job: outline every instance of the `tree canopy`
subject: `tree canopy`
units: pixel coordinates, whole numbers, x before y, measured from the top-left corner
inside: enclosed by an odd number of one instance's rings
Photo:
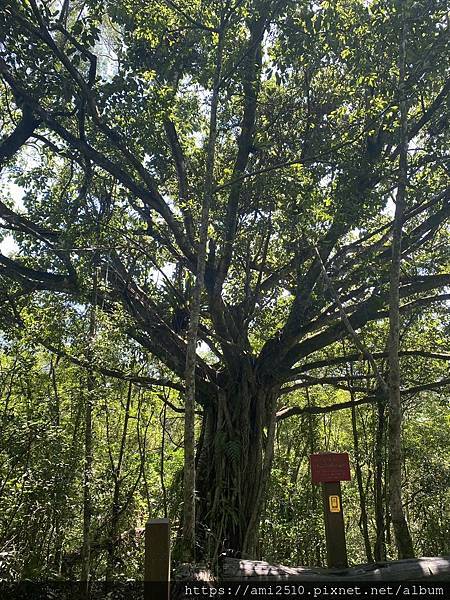
[[[399,289],[401,392],[404,404],[448,387],[449,216],[448,159],[448,22],[446,1],[336,0],[318,3],[283,0],[118,1],[68,0],[51,2],[6,0],[0,18],[0,106],[3,132],[0,147],[3,189],[0,199],[0,226],[17,244],[14,252],[0,254],[2,322],[6,340],[27,331],[35,343],[89,372],[168,392],[165,404],[182,411],[189,311],[197,271],[202,200],[210,192],[204,283],[201,298],[195,377],[198,412],[197,474],[199,543],[205,553],[215,554],[224,547],[256,553],[261,514],[273,464],[277,425],[292,415],[325,414],[366,404],[377,406],[382,417],[386,400],[377,375],[388,371],[388,318],[392,231],[401,149],[401,100],[406,106],[407,175]],[[323,386],[334,391],[332,401],[312,405],[304,394]],[[399,87],[399,47],[402,31],[406,39],[404,86]],[[91,331],[85,311],[96,306],[97,331]],[[14,183],[22,192],[20,203],[10,194]],[[118,340],[116,353],[108,340]]]

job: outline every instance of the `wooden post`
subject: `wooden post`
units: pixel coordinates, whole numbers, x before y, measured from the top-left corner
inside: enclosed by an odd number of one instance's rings
[[[322,483],[322,489],[324,509],[325,527],[327,550],[327,564],[329,568],[348,568],[348,564],[343,513],[341,489],[340,481],[336,482],[326,482]]]
[[[169,600],[170,596],[170,528],[168,519],[152,519],[146,524],[145,531],[145,553],[144,576],[144,596],[145,600]]]
[[[321,483],[323,499],[327,553],[327,563],[329,568],[348,568],[348,564],[345,535],[345,529],[343,517],[342,499],[340,481],[347,481],[351,479],[348,453],[327,453],[310,454],[310,460],[312,480],[314,484]]]

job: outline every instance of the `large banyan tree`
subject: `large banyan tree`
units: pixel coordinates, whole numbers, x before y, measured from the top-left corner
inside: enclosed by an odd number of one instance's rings
[[[406,316],[430,306],[445,306],[450,282],[448,230],[450,211],[446,143],[448,136],[447,4],[442,0],[336,0],[319,2],[283,0],[3,0],[0,15],[0,99],[2,130],[0,162],[4,187],[0,201],[0,226],[17,241],[15,252],[0,254],[2,318],[17,321],[26,298],[55,297],[82,307],[95,303],[107,317],[118,314],[131,344],[142,346],[159,368],[135,381],[174,389],[183,403],[189,306],[197,270],[202,205],[208,204],[204,285],[201,298],[195,378],[198,420],[196,486],[199,545],[211,553],[224,546],[249,553],[255,550],[265,488],[270,474],[277,421],[304,410],[302,406],[286,406],[287,391],[317,383],[317,369],[332,364],[338,369],[367,358],[357,342],[375,322],[387,320],[392,226],[401,150],[400,102],[404,100],[407,113],[407,193],[403,223],[400,314]],[[370,360],[385,368],[386,339],[370,337]],[[407,43],[404,86],[399,86],[399,48],[402,31]],[[404,352],[409,361],[417,355],[439,357],[436,349],[419,345]],[[357,401],[370,403],[384,393],[375,380],[372,389]],[[341,342],[346,337],[354,351],[343,357]],[[23,192],[22,202],[12,195],[15,183]],[[119,376],[114,365],[94,364]],[[411,390],[408,380],[403,382],[402,394]],[[422,387],[446,383],[424,381]],[[343,380],[335,370],[334,383]]]

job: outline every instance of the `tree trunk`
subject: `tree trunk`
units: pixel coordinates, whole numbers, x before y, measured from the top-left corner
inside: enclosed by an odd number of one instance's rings
[[[308,416],[308,439],[309,453],[312,454],[316,453],[317,448],[315,415],[311,413]],[[321,536],[318,535],[317,527],[314,527],[314,531],[311,539],[313,546],[314,557],[311,562],[315,561],[318,566],[322,566],[321,547]],[[311,484],[311,510],[313,518],[315,519],[318,506],[318,500],[319,486]],[[310,395],[308,386],[305,389],[308,409],[314,406],[314,402]]]
[[[113,465],[114,471],[113,475],[114,481],[113,497],[112,501],[111,514],[110,529],[108,545],[108,553],[106,575],[106,581],[112,580],[116,561],[116,551],[119,523],[121,511],[120,508],[120,496],[122,476],[122,467],[125,455],[125,451],[128,434],[128,427],[132,400],[133,384],[129,381],[122,433],[117,464]]]
[[[226,391],[220,391],[216,402],[207,409],[203,423],[204,431],[204,440],[198,464],[197,477],[197,487],[199,495],[198,521],[204,527],[199,533],[199,542],[205,555],[215,558],[224,550],[231,550],[240,554],[255,557],[257,550],[258,531],[264,496],[272,462],[276,426],[275,409],[276,391],[258,386],[250,365],[243,364],[240,376],[230,383]]]
[[[89,590],[90,568],[92,506],[92,495],[91,491],[92,483],[93,449],[92,411],[93,407],[95,384],[95,377],[92,369],[89,369],[87,375],[85,402],[85,421],[84,444],[83,493],[83,540],[81,560],[81,581],[85,583],[85,592],[87,597]],[[92,364],[93,358],[93,345],[96,329],[96,310],[98,277],[97,268],[94,266],[93,285],[93,302],[91,306],[90,313],[88,337],[88,345],[86,353],[86,357],[89,364]]]
[[[201,298],[204,286],[210,205],[214,194],[214,171],[217,129],[217,114],[222,62],[223,40],[223,32],[220,32],[218,41],[214,85],[211,101],[208,145],[207,150],[204,192],[199,229],[199,242],[197,248],[197,261],[194,291],[190,309],[189,328],[187,342],[185,373],[185,382],[186,386],[185,401],[184,440],[184,474],[183,497],[183,559],[187,562],[195,561],[195,527],[196,517],[195,494],[195,401],[196,391],[195,380],[197,336],[200,318]]]
[[[85,583],[85,590],[87,595],[89,586],[90,570],[91,528],[92,512],[92,497],[91,493],[92,477],[93,450],[92,435],[92,400],[94,385],[93,387],[92,375],[88,373],[87,392],[85,402],[85,423],[84,444],[83,495],[83,540],[81,562],[81,581]]]
[[[384,462],[383,458],[384,444],[385,418],[385,402],[382,398],[377,400],[376,432],[374,454],[374,500],[376,533],[376,539],[374,547],[374,556],[376,561],[382,561],[386,559],[386,555],[384,505],[383,482],[383,468]]]
[[[360,511],[360,526],[363,536],[367,561],[370,563],[373,562],[373,558],[368,527],[368,520],[366,504],[366,497],[364,489],[360,460],[359,439],[357,427],[357,418],[355,405],[351,409],[352,426],[354,445],[355,469],[359,495]],[[353,400],[354,395],[352,391],[351,395]]]
[[[399,173],[393,231],[392,248],[392,257],[390,277],[389,330],[389,462],[389,504],[399,559],[414,557],[412,540],[403,510],[401,485],[402,477],[402,454],[401,441],[402,419],[400,384],[399,345],[400,319],[399,298],[402,234],[406,198],[407,178],[407,154],[408,146],[407,123],[407,110],[405,94],[406,40],[406,20],[403,7],[403,27],[400,47],[399,70],[400,124],[400,144]]]

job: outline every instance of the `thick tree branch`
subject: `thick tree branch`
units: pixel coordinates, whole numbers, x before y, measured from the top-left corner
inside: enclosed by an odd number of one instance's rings
[[[243,182],[240,178],[247,166],[253,141],[259,85],[260,72],[262,61],[261,41],[264,34],[266,23],[264,18],[255,19],[250,27],[250,34],[249,51],[246,57],[243,75],[244,105],[240,132],[237,143],[238,149],[234,165],[232,178],[235,182],[230,189],[225,220],[225,229],[224,244],[219,263],[214,290],[214,295],[219,296],[231,262],[233,251],[233,243],[236,233],[237,220],[239,200]]]
[[[181,392],[184,391],[184,387],[179,383],[163,378],[155,378],[138,375],[110,368],[97,364],[89,362],[74,356],[65,350],[58,348],[44,340],[40,339],[39,341],[44,347],[57,356],[63,358],[76,365],[88,370],[93,370],[103,375],[124,381],[130,382],[143,387],[150,388],[154,386],[168,387]]]
[[[308,362],[298,367],[291,369],[290,373],[286,376],[285,381],[293,381],[301,374],[317,369],[355,362],[360,362],[366,360],[362,353],[353,353],[346,356],[335,356],[316,361]],[[399,352],[400,357],[416,356],[436,360],[450,361],[450,353],[443,353],[435,352],[419,349],[413,349],[411,350],[404,350]],[[371,354],[376,359],[384,359],[388,358],[388,352],[375,352]]]
[[[186,232],[192,244],[194,244],[194,226],[191,212],[188,206],[188,181],[185,156],[173,121],[167,118],[164,122],[164,126],[171,150],[175,165],[178,181],[179,197],[180,207],[183,213]]]
[[[294,415],[309,414],[327,414],[339,410],[351,408],[360,405],[374,403],[374,398],[366,397],[360,400],[343,402],[330,405],[325,407],[315,406],[298,407],[300,406],[287,407],[279,410],[276,415],[277,422],[279,422]]]
[[[147,205],[161,215],[171,230],[180,248],[189,261],[194,264],[194,257],[191,246],[172,212],[149,178],[145,174],[141,165],[140,173],[145,179],[145,187],[136,182],[134,178],[118,164],[101,152],[97,150],[86,141],[74,135],[64,126],[60,124],[52,114],[43,108],[33,97],[32,93],[28,90],[18,81],[13,76],[4,60],[0,58],[0,73],[14,92],[24,98],[34,111],[47,125],[51,129],[67,142],[71,148],[77,151],[114,177],[131,192],[139,198]]]
[[[5,275],[20,282],[28,289],[45,289],[57,291],[72,292],[76,292],[79,290],[77,281],[73,279],[70,275],[62,275],[34,269],[25,266],[18,262],[0,254],[0,272]]]
[[[39,119],[35,118],[31,109],[26,103],[22,109],[22,117],[12,133],[3,140],[0,145],[0,172],[2,167],[29,139],[38,127],[40,123]]]
[[[433,116],[442,105],[450,92],[450,79],[447,79],[439,93],[423,114],[419,120],[414,123],[411,123],[408,128],[408,140],[412,140],[431,119]],[[399,144],[391,154],[391,158],[396,158],[400,153],[401,147]]]
[[[308,406],[302,407],[298,406],[286,407],[279,410],[276,415],[277,422],[281,421],[291,416],[305,414],[325,414],[366,404],[371,404],[376,401],[377,395],[370,395],[358,400],[353,400],[345,402],[336,403],[325,407],[315,406]],[[450,385],[450,378],[445,378],[439,381],[427,383],[401,390],[401,396],[411,395],[425,391],[435,391]]]
[[[388,391],[387,384],[380,372],[376,363],[371,353],[358,334],[357,334],[348,318],[346,311],[327,274],[326,269],[319,252],[315,249],[316,254],[321,268],[324,279],[329,290],[333,296],[338,308],[343,322],[355,345],[358,348],[368,361],[371,366],[380,387],[386,394]]]
[[[344,324],[341,322],[333,325],[321,332],[302,341],[291,348],[281,366],[282,370],[287,370],[300,359],[309,355],[316,351],[321,349],[338,340],[345,333],[346,329]],[[362,327],[367,323],[371,321],[379,318],[378,313],[385,309],[388,298],[387,291],[374,290],[368,299],[359,306],[357,310],[348,317],[350,324],[355,331]],[[432,289],[440,288],[450,285],[450,274],[439,274],[437,275],[422,277],[416,282],[400,288],[400,297],[407,297],[413,294],[423,292]]]
[[[25,233],[30,234],[39,239],[47,241],[56,241],[60,235],[58,232],[50,230],[35,223],[28,218],[14,211],[0,201],[0,219],[2,219],[15,229],[18,229]]]

